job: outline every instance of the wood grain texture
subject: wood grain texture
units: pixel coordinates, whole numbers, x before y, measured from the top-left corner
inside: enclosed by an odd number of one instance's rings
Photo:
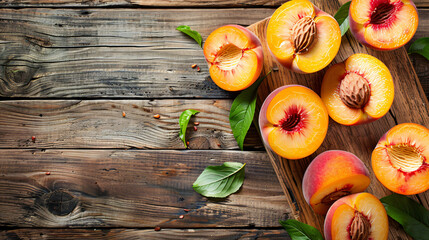
[[[170,0],[88,0],[84,1],[70,0],[4,0],[0,2],[0,7],[15,7],[22,6],[45,7],[91,7],[114,6],[126,6],[130,7],[135,6],[162,7],[259,7],[263,6],[268,7],[278,7],[287,0],[237,0],[233,1],[223,0]],[[419,7],[429,7],[429,0],[414,0],[413,2]]]
[[[284,230],[256,229],[163,229],[160,231],[155,231],[152,229],[30,229],[5,230],[0,232],[0,238],[8,240],[18,239],[25,240],[31,240],[42,239],[51,240],[55,239],[62,240],[88,239],[119,240],[155,239],[163,239],[170,240],[185,239],[236,240],[249,240],[253,239],[264,240],[290,240],[290,238]]]
[[[185,24],[200,32],[205,40],[211,31],[222,25],[229,24],[249,25],[271,15],[274,9],[253,8],[249,9],[181,9],[175,10],[167,9],[45,9],[0,9],[0,97],[43,98],[210,98],[214,99],[235,97],[235,93],[223,91],[211,81],[202,51],[194,41],[174,29],[179,25]],[[427,73],[427,62],[421,60],[419,56],[410,55],[417,59],[414,63],[422,82],[429,84],[429,77]],[[428,10],[420,10],[419,36],[423,35],[429,22]],[[201,73],[191,68],[192,63],[201,66]],[[321,4],[320,7],[327,8],[329,4]]]
[[[201,112],[191,118],[186,136],[190,149],[239,149],[229,124],[229,111],[233,100],[193,100],[167,99],[165,100],[37,100],[0,101],[0,148],[116,148],[127,149],[131,148],[150,149],[185,149],[183,142],[179,137],[179,116],[185,109],[194,109]],[[245,140],[245,149],[262,149],[263,147],[258,134],[253,125]],[[194,129],[194,122],[199,122],[196,132]],[[159,119],[153,118],[157,114],[161,115]],[[36,137],[34,142],[32,136]]]
[[[170,228],[257,227],[279,227],[278,219],[288,219],[290,211],[265,152],[217,151],[192,151],[88,150],[0,150],[0,212],[5,214],[0,214],[0,225],[11,227],[145,227],[151,228],[158,226]],[[195,192],[192,188],[192,184],[207,165],[219,165],[226,161],[246,162],[246,179],[240,191],[224,199],[208,199]]]
[[[379,139],[385,132],[398,123],[411,122],[418,123],[424,126],[429,126],[428,102],[410,62],[404,48],[388,52],[375,51],[362,46],[348,33],[343,38],[340,50],[332,64],[343,61],[354,53],[367,53],[380,59],[390,69],[395,85],[395,99],[390,111],[387,115],[373,123],[359,126],[343,126],[330,119],[328,133],[322,146],[313,154],[306,158],[297,161],[284,159],[275,154],[267,145],[266,148],[278,178],[291,206],[295,218],[314,226],[321,230],[323,229],[323,217],[315,214],[305,201],[302,192],[302,179],[306,168],[312,159],[319,154],[327,150],[339,149],[352,152],[365,162],[366,166],[370,169],[370,159],[372,151]],[[289,84],[300,84],[308,87],[320,94],[321,81],[326,70],[311,74],[296,74],[280,66],[278,71],[271,73],[259,88],[258,97],[258,108],[269,93],[278,87]],[[371,185],[367,190],[379,198],[391,193],[379,183],[371,171]],[[268,20],[264,20],[249,27],[263,41],[264,51],[268,52],[267,46],[263,36]],[[405,232],[391,221],[391,227],[389,231],[389,239],[407,239]],[[265,55],[263,72],[277,65],[271,56]],[[429,192],[418,194],[422,204],[427,208],[428,206]],[[322,1],[328,5],[333,3]]]
[[[202,49],[190,38],[175,29],[178,25],[187,25],[201,33],[204,39],[217,27],[227,24],[249,25],[272,14],[273,9],[189,9],[167,10],[133,9],[38,9],[0,9],[0,97],[59,98],[220,98],[232,98],[236,94],[219,89],[210,79]],[[192,63],[201,66],[201,72],[191,68]]]

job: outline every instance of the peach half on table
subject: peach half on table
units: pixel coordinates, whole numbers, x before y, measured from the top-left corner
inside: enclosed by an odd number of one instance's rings
[[[305,171],[302,184],[303,194],[306,201],[312,208],[314,212],[322,215],[326,214],[330,206],[337,200],[342,197],[355,193],[363,192],[370,184],[369,172],[364,163],[355,155],[347,151],[335,150],[330,150],[319,154],[310,164]]]
[[[418,15],[417,10],[414,4],[411,0],[352,0],[349,11],[349,18],[350,30],[357,40],[368,47],[378,50],[391,50],[396,49],[406,44],[413,37],[416,32],[418,24]]]
[[[311,73],[319,71],[328,65],[335,57],[340,47],[341,41],[341,32],[338,23],[333,17],[317,8],[309,0],[293,0],[285,3],[277,9],[271,17],[268,24],[266,34],[268,46],[275,59],[281,64],[287,68],[300,73]]]
[[[382,117],[389,111],[394,99],[394,84],[389,70],[384,63],[372,56],[365,54],[353,54],[344,62],[336,64],[329,68],[325,74],[322,82],[321,97],[327,108],[330,117],[338,123],[345,125],[357,125],[372,122]]]
[[[289,159],[300,159],[308,156],[317,150],[324,140],[328,127],[329,117],[326,109],[320,98],[315,92],[308,88],[300,85],[286,85],[275,90],[266,98],[261,108],[259,118],[259,125],[264,143],[271,148],[274,152],[283,157]]]
[[[421,193],[429,189],[429,129],[418,124],[412,123],[404,123],[395,126],[382,136],[372,154],[372,166],[374,173],[377,178],[385,187],[394,192],[405,195],[409,195]]]
[[[388,239],[388,234],[389,230],[387,213],[383,205],[376,197],[369,193],[356,193],[339,199],[331,206],[325,218],[324,229],[325,240],[363,239],[380,240],[384,240]]]
[[[258,78],[262,70],[263,64],[263,52],[261,43],[257,36],[247,29],[241,26],[235,25],[227,25],[219,28],[212,32],[205,41],[203,51],[207,62],[209,66],[210,75],[215,84],[221,88],[228,91],[239,91],[245,89],[253,84]]]

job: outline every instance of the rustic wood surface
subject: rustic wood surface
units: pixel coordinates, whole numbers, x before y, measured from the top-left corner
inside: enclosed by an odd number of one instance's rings
[[[17,150],[0,150],[0,224],[4,226],[19,227],[153,227],[157,226],[173,228],[236,227],[279,227],[278,219],[290,219],[290,209],[282,192],[277,183],[276,177],[264,152],[214,151],[166,151],[114,150]],[[246,180],[239,192],[224,199],[208,199],[193,191],[192,184],[207,165],[220,165],[226,160],[231,161],[246,162]]]
[[[235,1],[213,0],[185,0],[181,1],[159,0],[0,0],[0,229],[0,239],[175,239],[179,237],[195,239],[289,239],[277,220],[300,217],[299,197],[290,198],[298,190],[289,188],[285,198],[281,186],[285,186],[286,174],[279,184],[274,169],[280,176],[285,173],[271,166],[255,129],[251,129],[245,142],[245,152],[238,151],[228,123],[228,113],[232,100],[237,95],[219,89],[210,79],[201,48],[185,35],[175,30],[178,25],[188,25],[201,33],[204,39],[217,27],[227,24],[249,25],[270,16],[284,0],[239,0]],[[246,180],[240,191],[224,200],[207,199],[192,191],[192,183],[207,165],[220,164],[225,161],[246,162]],[[400,103],[396,99],[392,114],[380,120],[381,128],[375,126],[347,128],[330,123],[329,138],[318,152],[330,149],[349,149],[353,144],[339,145],[335,139],[355,134],[354,139],[361,144],[357,155],[364,158],[374,146],[378,137],[394,123],[413,120],[409,113],[398,111]],[[192,121],[201,122],[196,132],[190,124],[187,134],[191,150],[185,150],[178,136],[178,116],[186,108],[202,110]],[[415,53],[409,56],[425,91],[429,96],[429,74],[428,61]],[[416,35],[412,41],[429,34],[429,0],[418,0],[420,22]],[[336,1],[316,1],[321,8],[332,14],[341,5]],[[297,77],[301,84],[320,87],[319,83],[309,82],[307,77],[320,78],[321,74]],[[410,69],[401,65],[403,52],[395,51],[394,68]],[[279,72],[273,72],[264,87],[274,87],[269,81],[281,74],[292,75],[281,67]],[[308,160],[301,162],[281,162],[293,169],[303,169]],[[367,50],[354,42],[349,33],[343,40],[351,43],[355,51]],[[420,99],[425,97],[420,90],[418,97],[409,103],[415,108],[421,107]],[[337,59],[341,59],[351,52],[343,46]],[[413,83],[405,89],[415,93],[419,88]],[[400,226],[391,221],[392,237]],[[192,63],[201,66],[200,73],[191,68]],[[428,207],[427,197],[421,196],[424,206]],[[156,225],[163,226],[159,233],[153,229]],[[416,80],[412,71],[406,79]],[[321,218],[315,218],[311,223],[317,225]],[[153,114],[161,114],[161,119],[154,119]]]
[[[179,137],[179,127],[178,120],[181,113],[187,109],[194,109],[201,112],[191,119],[186,135],[190,149],[239,149],[229,125],[229,111],[231,104],[231,100],[205,100],[165,99],[163,100],[43,100],[37,101],[25,100],[0,102],[0,131],[1,135],[0,148],[110,148],[169,149],[185,149],[184,144]],[[253,126],[245,141],[245,148],[251,150],[263,147],[258,134]],[[194,122],[198,122],[197,131],[193,128]],[[153,118],[157,114],[161,115],[159,119]],[[36,141],[32,141],[32,136],[36,137]]]
[[[260,229],[230,229],[222,231],[218,229],[161,229],[161,231],[157,232],[152,229],[66,229],[30,229],[21,229],[0,231],[0,238],[5,239],[20,239],[25,240],[38,239],[40,238],[50,240],[55,239],[64,240],[87,239],[127,240],[150,239],[158,239],[177,240],[179,235],[181,239],[208,239],[231,240],[235,239],[246,240],[251,240],[255,239],[262,240],[290,240],[289,236],[282,230]]]
[[[38,7],[42,6],[49,7],[81,7],[114,6],[120,6],[131,7],[135,6],[158,7],[192,7],[190,8],[199,7],[257,7],[261,6],[268,7],[277,7],[286,1],[284,0],[236,0],[232,1],[224,0],[87,0],[83,1],[79,0],[1,0],[0,5],[2,7],[34,6]],[[429,7],[429,0],[412,0],[419,7]]]
[[[331,65],[343,61],[354,53],[366,53],[376,57],[386,64],[391,72],[395,86],[395,98],[390,111],[382,118],[372,123],[358,126],[343,126],[330,119],[328,133],[322,146],[313,154],[306,158],[298,160],[288,160],[277,155],[266,145],[266,149],[289,203],[292,207],[294,218],[314,226],[323,232],[323,217],[314,213],[303,197],[301,184],[306,167],[317,155],[327,150],[338,149],[352,152],[364,161],[370,172],[371,184],[367,190],[379,198],[392,194],[376,178],[370,166],[371,153],[380,137],[392,127],[399,123],[412,122],[425,126],[429,126],[428,100],[426,97],[404,47],[394,51],[384,52],[372,50],[362,46],[352,36],[349,31],[343,38],[340,50]],[[299,84],[309,87],[320,95],[321,81],[326,69],[313,74],[298,74],[278,66],[274,59],[269,55],[265,54],[264,59],[264,71],[274,68],[279,68],[269,75],[259,88],[258,95],[259,108],[265,98],[274,90],[284,85],[291,84]],[[263,41],[264,53],[269,51],[265,39],[265,30],[269,19],[265,19],[248,27]],[[407,239],[406,235],[402,228],[392,227],[389,230],[389,239]],[[418,201],[428,208],[429,191],[418,195]],[[326,2],[327,6],[333,2]],[[393,221],[389,223],[394,226]]]

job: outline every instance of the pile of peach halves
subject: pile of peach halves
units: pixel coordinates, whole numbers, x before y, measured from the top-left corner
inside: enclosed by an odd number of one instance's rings
[[[274,90],[263,103],[259,116],[259,126],[264,143],[280,156],[289,159],[299,159],[309,156],[317,150],[324,140],[328,128],[329,116],[340,125],[355,125],[369,123],[384,116],[390,110],[394,97],[394,85],[390,71],[383,62],[372,56],[365,54],[353,54],[343,62],[331,66],[326,72],[323,79],[320,98],[312,89],[299,85],[287,85]],[[324,229],[325,239],[388,239],[388,220],[386,212],[382,204],[375,196],[363,192],[370,184],[369,172],[364,163],[355,155],[347,151],[332,150],[321,153],[310,163],[303,177],[302,190],[305,199],[316,213],[326,215]],[[266,28],[267,45],[272,56],[278,63],[291,70],[300,73],[311,73],[319,71],[329,65],[338,52],[341,42],[341,33],[339,25],[333,17],[317,8],[307,0],[292,0],[284,4],[273,13]],[[391,128],[379,141],[372,154],[372,169],[376,177],[385,187],[394,192],[406,195],[416,194],[429,190],[429,131],[426,127],[412,123],[404,123]],[[258,78],[262,70],[264,57],[261,43],[257,36],[247,29],[237,25],[227,25],[217,29],[210,34],[204,45],[204,54],[209,66],[211,78],[220,88],[230,91],[239,91],[251,86]],[[351,32],[360,43],[377,50],[393,50],[406,44],[415,34],[418,23],[418,15],[415,5],[409,0],[352,0],[349,10],[349,23]]]

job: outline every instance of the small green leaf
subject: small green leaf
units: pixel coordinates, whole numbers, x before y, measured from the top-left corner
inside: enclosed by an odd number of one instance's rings
[[[226,162],[219,166],[209,166],[205,168],[205,169],[193,184],[194,190],[205,197],[224,198],[235,192],[239,190],[242,185],[244,181],[245,169],[244,171],[245,164],[240,163],[236,162]]]
[[[292,240],[323,240],[323,236],[322,235],[317,229],[312,226],[303,223],[293,219],[290,219],[285,221],[279,220],[279,222],[285,229],[288,233]]]
[[[385,208],[388,215],[393,219],[402,225],[404,229],[409,235],[415,239],[424,240],[429,240],[429,211],[424,207],[415,201],[405,196],[397,194],[393,194],[380,199],[383,204]]]
[[[183,111],[181,115],[180,114],[179,123],[180,129],[179,136],[182,140],[185,146],[186,148],[187,146],[185,136],[187,127],[189,122],[190,118],[197,113],[199,113],[199,111],[191,109],[189,109],[184,111]]]
[[[349,1],[341,6],[334,16],[340,27],[341,32],[341,36],[342,36],[348,31],[349,27],[349,10],[351,2],[352,1]]]
[[[424,38],[420,38],[413,42],[409,48],[408,51],[409,54],[413,53],[417,53],[423,56],[428,60],[429,60],[429,37],[422,37]]]
[[[271,69],[266,76],[261,77],[251,86],[241,92],[235,99],[232,104],[230,111],[229,119],[231,128],[234,136],[241,150],[243,150],[243,145],[245,137],[252,123],[255,111],[256,104],[257,90],[262,81],[271,73]]]
[[[176,30],[180,31],[186,34],[192,38],[202,47],[202,38],[200,34],[196,31],[191,29],[190,27],[185,25],[181,25],[176,28]]]

